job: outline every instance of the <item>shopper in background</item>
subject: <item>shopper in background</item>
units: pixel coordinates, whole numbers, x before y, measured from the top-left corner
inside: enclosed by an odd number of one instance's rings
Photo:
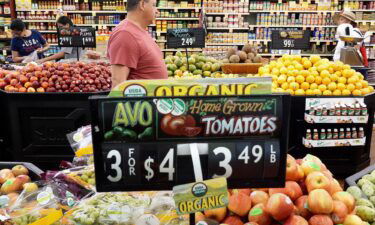
[[[36,51],[37,54],[35,54],[36,58],[45,58],[43,53],[49,49],[49,45],[39,32],[35,30],[30,30],[26,29],[26,25],[21,19],[16,19],[11,22],[10,28],[12,32],[13,37],[11,41],[12,59],[14,62],[19,63],[25,60],[28,56],[32,55]]]
[[[83,50],[79,47],[62,47],[60,52],[57,53],[53,55],[42,59],[38,61],[38,63],[42,63],[48,61],[62,59],[70,59],[72,58],[77,59],[77,56],[79,56],[79,58],[81,58]],[[60,29],[69,29],[74,26],[71,20],[66,16],[62,16],[58,18],[57,23],[57,27]]]
[[[127,0],[127,8],[128,14],[127,18],[116,27],[110,37],[108,45],[108,58],[110,59],[112,76],[112,88],[113,88],[125,80],[144,79],[167,79],[168,77],[167,71],[163,59],[163,54],[151,36],[146,30],[148,25],[152,24],[158,12],[156,7],[157,1],[155,0]]]

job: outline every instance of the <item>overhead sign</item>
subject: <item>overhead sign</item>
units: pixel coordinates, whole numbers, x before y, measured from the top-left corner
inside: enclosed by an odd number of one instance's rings
[[[204,48],[205,46],[205,30],[202,28],[179,28],[177,29],[168,29],[167,32],[167,47],[170,48]]]
[[[59,47],[91,47],[95,48],[96,46],[96,32],[94,28],[90,27],[72,27],[69,29],[58,29],[58,43]]]
[[[306,49],[310,49],[310,41],[311,31],[309,30],[288,30],[278,31],[274,30],[276,31],[272,31],[271,38],[272,39],[271,46],[272,49],[302,49],[300,50]]]
[[[288,127],[288,111],[290,96],[286,95],[257,95],[255,96],[223,97],[206,97],[202,96],[188,97],[169,97],[157,98],[153,97],[131,98],[104,98],[96,97],[91,99],[92,119],[97,191],[169,190],[176,185],[195,182],[191,152],[191,143],[198,143],[199,159],[201,163],[202,178],[206,180],[211,178],[224,177],[228,179],[229,188],[283,186],[285,181],[285,169]]]

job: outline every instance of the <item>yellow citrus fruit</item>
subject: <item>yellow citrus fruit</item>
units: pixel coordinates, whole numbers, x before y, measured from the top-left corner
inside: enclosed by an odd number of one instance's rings
[[[330,74],[328,70],[324,70],[320,72],[320,75],[322,78],[329,77]]]
[[[368,81],[362,80],[360,82],[364,88],[368,87]]]
[[[344,64],[340,61],[338,61],[334,63],[333,67],[335,71],[339,71],[342,70]]]
[[[291,65],[293,63],[289,60],[285,60],[283,63],[285,67],[287,67]]]
[[[288,70],[287,75],[289,77],[294,76],[294,70]]]
[[[331,74],[335,72],[333,68],[331,67],[328,68],[329,73],[331,73]]]
[[[270,69],[274,69],[272,68],[276,67],[276,63],[278,62],[275,61],[271,61],[269,64]]]
[[[300,70],[300,75],[304,76],[305,77],[306,77],[311,73],[307,70],[302,70],[301,72]]]
[[[353,90],[352,93],[352,95],[357,96],[361,96],[362,94],[361,90]]]
[[[312,64],[309,60],[305,60],[303,63],[303,66],[305,69],[309,69],[312,65]]]
[[[338,83],[346,84],[346,80],[347,81],[345,77],[339,77],[338,79]]]
[[[315,77],[315,83],[317,84],[321,84],[322,82],[322,78],[320,76],[316,76],[318,77]]]
[[[277,68],[273,68],[271,73],[273,74],[271,75],[279,75],[280,73],[279,69]]]
[[[296,78],[296,82],[301,83],[303,83],[305,80],[304,76],[300,75],[299,74]]]
[[[331,96],[332,94],[333,93],[329,90],[325,90],[324,92],[323,90],[323,95],[326,96]]]
[[[332,94],[335,96],[341,96],[342,95],[341,90],[335,89],[337,90],[334,90]]]
[[[294,95],[294,91],[291,89],[289,89],[285,90],[290,93],[292,95]]]
[[[331,81],[328,77],[324,77],[326,78],[323,78],[322,83],[325,85],[329,85],[327,84],[331,83]]]
[[[289,88],[289,84],[287,83],[283,83],[282,85],[281,83],[281,87],[283,90],[287,90]]]
[[[309,89],[305,91],[305,94],[308,95],[314,95],[314,91],[310,89]]]
[[[301,89],[305,90],[309,89],[310,85],[309,83],[305,82],[304,82],[300,85]]]
[[[278,80],[278,76],[276,75],[272,75],[272,81],[277,81]]]
[[[317,71],[317,68],[315,67],[311,67],[308,69],[310,72]]]
[[[317,89],[318,88],[318,84],[314,83],[313,82],[310,86],[310,89],[313,90]]]
[[[301,55],[293,55],[293,60],[298,61],[296,62],[301,62],[302,58]]]
[[[353,84],[348,84],[346,87],[348,90],[352,92],[354,89],[355,91],[355,85]]]
[[[367,88],[369,89],[370,93],[374,91],[374,87],[372,86],[368,86]]]
[[[299,64],[295,64],[295,69],[299,70],[300,71],[304,69],[304,68],[301,64],[297,63]]]
[[[343,69],[342,67],[343,70],[347,69],[351,69],[351,66],[347,64],[343,65]]]
[[[312,83],[314,83],[315,79],[316,78],[312,75],[310,75],[306,77],[306,81],[311,84]]]
[[[356,89],[360,90],[360,89],[364,88],[361,82],[357,82],[356,84],[355,82]]]
[[[328,89],[332,91],[336,90],[337,87],[336,83],[332,82],[328,84]]]
[[[315,71],[311,71],[310,74],[314,76],[314,77],[319,76],[319,72]]]
[[[317,71],[320,72],[321,72],[328,69],[328,66],[324,64],[322,64],[318,66]]]
[[[277,62],[276,67],[277,68],[279,69],[283,67],[284,66],[282,60],[279,62]]]
[[[362,95],[366,95],[370,93],[370,90],[367,88],[363,88],[362,90],[361,88],[361,93]]]
[[[299,75],[299,71],[295,69],[293,71],[293,75],[295,76]]]
[[[295,77],[293,76],[289,76],[287,79],[287,81],[288,83],[295,82]]]
[[[345,89],[346,87],[346,85],[342,83],[338,83],[337,85],[337,89],[341,91]]]
[[[322,91],[323,93],[326,89],[327,91],[327,86],[323,84],[322,84],[318,86],[318,89]]]
[[[314,89],[316,90],[313,90],[314,95],[322,95],[322,91],[318,89]]]
[[[342,75],[342,72],[340,71],[336,71],[335,74],[336,75],[339,77],[343,76]]]
[[[300,95],[298,96],[305,95],[305,91],[303,89],[299,89],[295,91],[295,95]]]
[[[274,89],[278,88],[278,84],[274,82],[272,82],[272,88]]]
[[[313,64],[317,62],[321,59],[319,55],[311,55],[309,59],[310,59],[310,60]]]
[[[286,67],[282,67],[282,69],[281,67],[279,71],[280,73],[281,74],[287,74],[288,71]]]
[[[342,90],[342,94],[343,96],[347,96],[351,95],[351,91],[347,89],[343,89],[345,90]]]
[[[355,77],[351,77],[347,79],[347,83],[351,84],[355,84],[357,80]]]
[[[293,82],[289,83],[289,88],[295,91],[295,90],[299,89],[299,84],[296,82]]]
[[[336,82],[338,80],[338,76],[335,74],[331,74],[329,77],[332,82]]]
[[[359,76],[358,74],[359,80],[364,80],[364,77],[361,73]]]

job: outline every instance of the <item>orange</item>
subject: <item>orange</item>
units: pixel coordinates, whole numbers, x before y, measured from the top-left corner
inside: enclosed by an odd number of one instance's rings
[[[300,75],[299,74],[296,78],[296,82],[301,83],[303,83],[305,80],[304,76]]]
[[[342,95],[345,96],[349,96],[351,93],[352,92],[347,89],[343,89],[345,90],[342,90]]]
[[[336,90],[333,91],[333,95],[336,96],[341,96],[342,95],[341,90],[336,89]]]
[[[331,81],[328,77],[324,77],[326,78],[323,78],[322,83],[326,85],[329,85],[327,84],[331,83]]]
[[[353,90],[352,93],[354,96],[361,96],[362,94],[363,93],[359,90]]]
[[[318,84],[314,83],[313,82],[310,86],[310,89],[313,90],[318,88]]]
[[[306,78],[306,81],[311,84],[312,83],[314,83],[315,79],[316,78],[312,75],[308,75]]]
[[[305,95],[305,91],[303,89],[299,89],[295,91],[295,95],[300,95],[298,96]]]
[[[294,91],[298,89],[299,89],[299,84],[297,82],[293,82],[289,84],[289,88],[293,90]]]
[[[310,84],[306,82],[304,82],[300,85],[301,89],[305,90],[309,89]]]
[[[355,91],[355,85],[353,84],[348,84],[346,87],[348,90],[352,92],[354,89]]]
[[[313,90],[314,95],[322,95],[322,91],[318,89],[314,89],[316,90]]]
[[[326,89],[327,91],[327,89],[326,85],[322,84],[320,85],[319,85],[318,89],[322,91],[323,93]]]
[[[342,83],[338,83],[337,85],[337,89],[341,91],[345,89],[346,87],[346,85]]]
[[[323,90],[323,95],[326,96],[331,96],[332,94],[333,93],[329,90],[325,90],[324,92]]]
[[[316,76],[318,77],[315,77],[315,83],[317,84],[321,84],[322,82],[322,78],[320,76]]]
[[[336,83],[332,82],[328,84],[328,88],[331,92],[332,91],[336,90],[337,86]]]

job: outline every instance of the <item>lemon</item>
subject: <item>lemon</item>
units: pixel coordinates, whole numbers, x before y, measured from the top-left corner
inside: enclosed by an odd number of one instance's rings
[[[294,70],[288,70],[287,75],[289,77],[293,77],[294,75]]]
[[[279,69],[283,67],[284,66],[282,60],[279,62],[277,62],[276,67],[277,68]]]
[[[323,90],[323,95],[326,96],[331,96],[332,94],[333,93],[329,90],[325,90],[324,92]]]
[[[292,82],[290,83],[289,84],[289,88],[293,90],[294,91],[298,89],[299,89],[299,84],[296,82]]]
[[[328,68],[329,73],[331,73],[331,74],[335,72],[333,68],[331,67]]]
[[[322,78],[320,76],[316,76],[318,77],[315,77],[315,83],[317,84],[321,84],[322,82]]]
[[[364,80],[364,76],[361,74],[359,75],[358,76],[360,80]]]
[[[361,82],[358,82],[356,83],[355,84],[356,89],[361,90],[359,89],[365,88],[365,86],[364,88]]]
[[[353,84],[348,84],[346,87],[348,90],[352,92],[354,89],[355,91],[355,85]]]
[[[351,69],[351,66],[347,64],[346,64],[344,65],[343,66],[343,70],[347,69]]]
[[[372,86],[368,86],[367,88],[369,89],[370,93],[374,91],[374,87]]]
[[[306,69],[308,69],[313,66],[312,65],[311,61],[310,61],[306,59],[307,60],[303,61],[303,67]]]
[[[313,90],[317,89],[318,88],[318,84],[314,83],[313,82],[310,86],[310,89]]]
[[[282,75],[278,77],[277,82],[279,84],[285,83],[286,81],[286,76],[284,75]]]
[[[323,70],[328,70],[328,66],[326,64],[322,64],[318,66],[317,71],[320,72],[325,71]]]
[[[364,88],[368,87],[368,81],[362,80],[360,82]]]
[[[351,95],[351,91],[347,90],[349,89],[344,89],[343,91],[342,89],[342,94],[343,96],[347,96]]]
[[[278,84],[276,82],[272,82],[272,86],[270,86],[274,89],[278,88]]]
[[[309,89],[305,91],[305,94],[308,95],[314,95],[314,91],[310,89]]]
[[[342,70],[344,64],[340,61],[338,61],[334,63],[333,66],[333,67],[335,71],[339,71]]]
[[[341,96],[342,95],[341,90],[336,89],[336,90],[333,91],[333,95],[336,96]]]
[[[361,90],[353,90],[352,93],[352,95],[357,96],[361,96],[362,94]]]
[[[316,78],[312,75],[308,75],[306,78],[306,81],[311,84],[312,83],[314,83],[315,79]]]
[[[320,76],[323,78],[331,76],[330,75],[330,74],[328,70],[324,70],[320,72]]]
[[[303,89],[299,89],[295,91],[295,95],[300,95],[298,96],[305,95],[305,91]]]
[[[332,82],[336,82],[338,80],[338,76],[335,74],[331,74],[329,77]]]
[[[314,76],[314,77],[319,76],[319,72],[317,71],[311,71],[310,74]]]
[[[311,73],[307,70],[302,70],[301,72],[300,70],[300,75],[304,76],[305,77],[306,77]]]
[[[282,85],[281,83],[281,87],[283,90],[287,90],[289,88],[289,84],[287,83],[283,83]]]
[[[310,72],[317,71],[317,68],[315,67],[311,67],[308,69]]]
[[[313,64],[319,61],[320,60],[321,60],[320,56],[318,55],[311,55],[309,59],[310,59],[310,60]]]
[[[279,71],[280,73],[281,74],[287,74],[288,71],[286,67],[282,67],[282,69],[281,67]]]
[[[345,77],[339,77],[338,79],[338,83],[346,84],[346,80],[347,81]]]
[[[292,63],[293,62],[289,60],[285,60],[283,63],[285,67],[287,67],[291,65]]]
[[[331,83],[331,81],[328,77],[324,77],[326,78],[323,78],[322,83],[325,85],[329,85],[327,84]]]
[[[322,91],[318,89],[314,89],[316,90],[313,90],[314,95],[322,95]]]
[[[369,88],[363,88],[362,90],[361,88],[361,93],[362,95],[366,95],[370,93],[370,92]]]
[[[305,80],[304,76],[300,75],[299,74],[296,78],[296,82],[301,83],[303,83]]]
[[[279,75],[280,73],[279,69],[277,68],[273,68],[271,73],[273,74],[271,75]]]
[[[278,80],[278,76],[276,75],[272,75],[272,81],[277,81]]]
[[[354,77],[351,77],[347,79],[347,83],[351,84],[355,84],[357,81],[358,80]]]
[[[277,62],[275,61],[271,61],[269,64],[270,70],[271,70],[276,67]]]
[[[287,81],[288,83],[295,82],[295,77],[293,76],[289,76],[287,79]]]
[[[346,85],[342,83],[338,83],[337,85],[337,89],[341,91],[345,89],[346,87]]]
[[[326,90],[327,90],[327,86],[323,84],[322,84],[318,86],[318,89],[323,92]]]
[[[294,91],[291,89],[289,89],[285,90],[290,93],[292,95],[294,95]]]
[[[342,75],[342,72],[340,71],[336,71],[335,74],[336,75],[339,77],[343,76]]]
[[[304,82],[300,85],[301,89],[305,90],[309,89],[310,85],[309,83],[305,82]]]

